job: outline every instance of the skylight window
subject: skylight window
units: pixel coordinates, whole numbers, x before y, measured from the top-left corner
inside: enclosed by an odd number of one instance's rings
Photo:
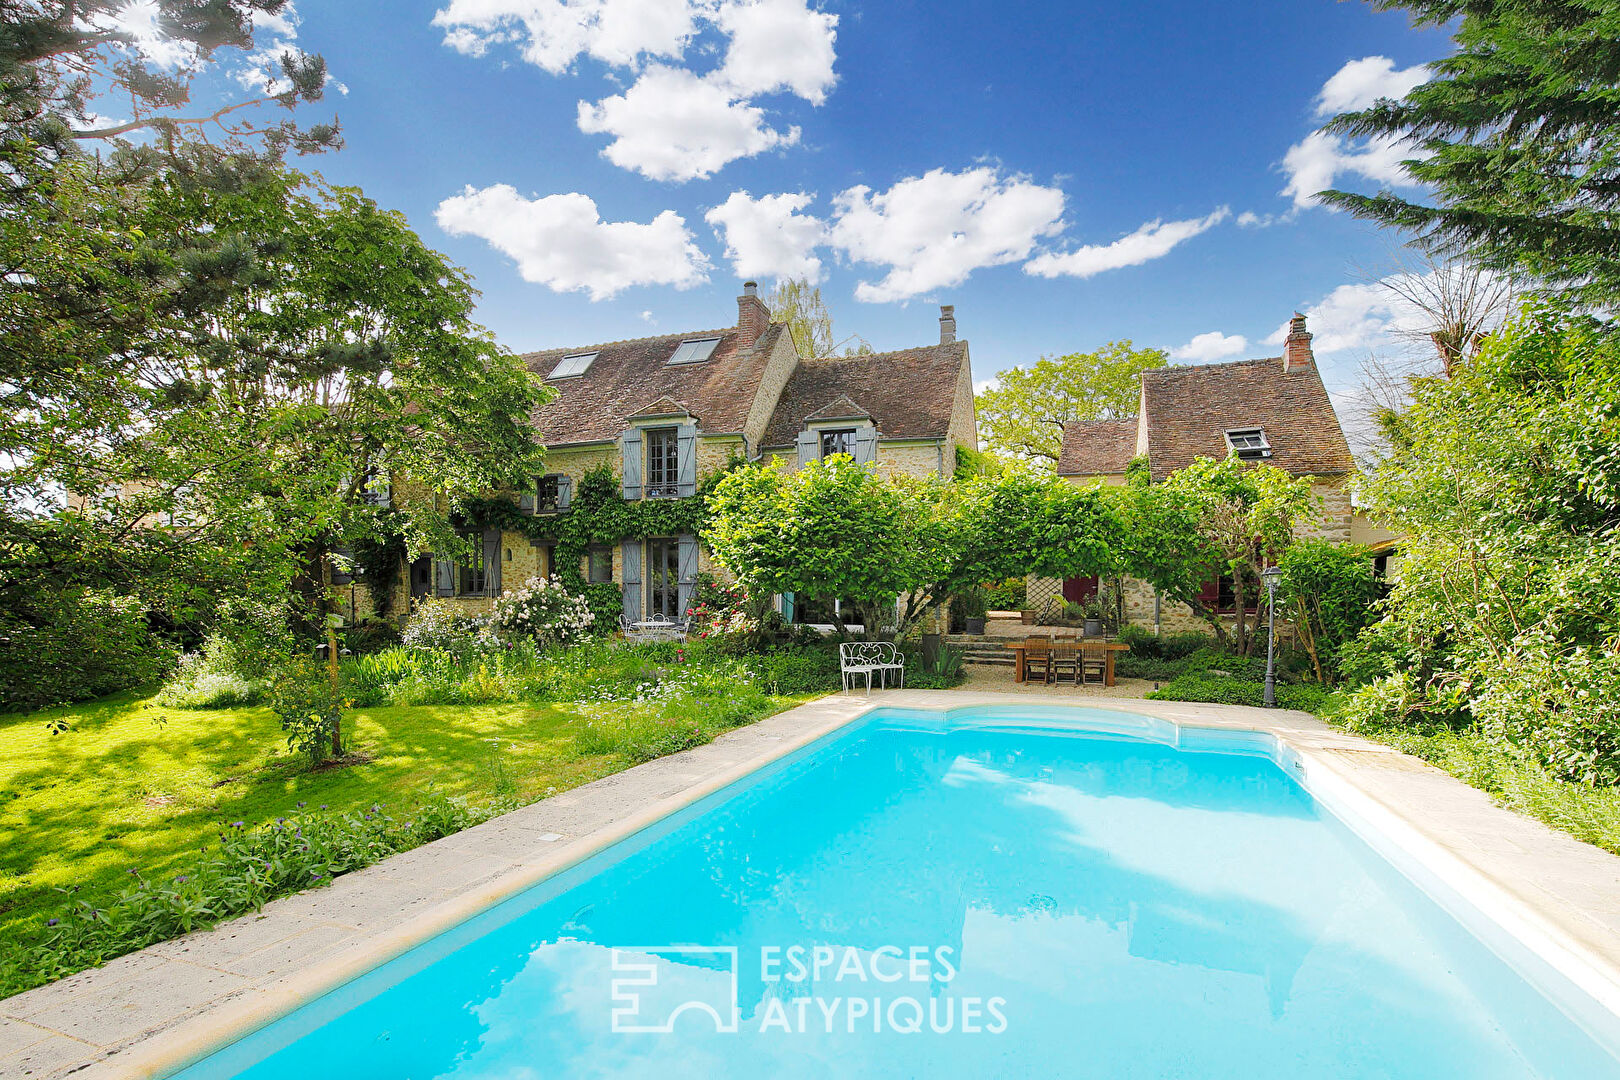
[[[563,357],[552,370],[548,378],[555,379],[574,377],[584,374],[597,355],[596,351],[571,355]]]
[[[675,351],[668,363],[674,365],[697,363],[707,360],[712,354],[719,341],[719,337],[706,338],[683,341]]]
[[[1271,457],[1271,449],[1261,428],[1229,429],[1225,434],[1229,446],[1242,460],[1253,460]]]

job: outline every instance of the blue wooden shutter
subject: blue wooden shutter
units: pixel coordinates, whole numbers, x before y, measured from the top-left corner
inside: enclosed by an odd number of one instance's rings
[[[876,428],[871,425],[863,425],[856,430],[854,461],[858,464],[864,465],[875,462],[878,434]]]
[[[683,534],[677,537],[678,549],[678,586],[679,618],[685,618],[690,607],[698,570],[698,541],[696,536],[691,534]]]
[[[639,621],[641,617],[641,541],[626,540],[621,545],[622,613],[630,621]]]
[[[639,429],[631,429],[625,433],[622,440],[623,458],[623,471],[622,494],[626,500],[639,500],[642,496],[642,477],[643,465],[642,434]]]
[[[450,597],[455,595],[456,575],[456,568],[453,560],[437,556],[433,560],[433,570],[434,592],[437,597]]]
[[[820,447],[818,435],[813,431],[800,431],[797,437],[798,466],[801,468],[820,457]]]
[[[557,478],[557,507],[559,511],[568,509],[571,502],[571,477],[560,474]]]
[[[538,489],[540,477],[531,477],[530,481],[533,486],[533,490],[520,493],[518,505],[521,512],[531,514],[535,513],[537,501],[536,493]]]
[[[781,606],[784,619],[788,624],[794,622],[795,606],[795,600],[794,593],[790,592],[781,593]]]
[[[685,497],[694,495],[696,491],[696,466],[695,453],[696,425],[685,424],[678,427],[677,434],[678,468],[677,479],[679,496]]]
[[[485,595],[496,596],[501,595],[502,535],[501,530],[492,528],[485,531],[483,537],[484,572]]]

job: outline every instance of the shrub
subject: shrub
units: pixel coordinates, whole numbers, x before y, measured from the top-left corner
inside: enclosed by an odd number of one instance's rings
[[[179,650],[150,631],[144,606],[136,599],[95,591],[73,590],[32,595],[0,612],[0,710],[26,710],[90,699],[156,681],[169,673],[177,662]]]
[[[1374,577],[1371,560],[1363,548],[1333,544],[1320,540],[1304,540],[1291,545],[1279,562],[1282,573],[1279,592],[1311,663],[1310,669],[1317,682],[1330,685],[1339,679],[1339,651],[1372,621],[1374,606],[1384,589]]]
[[[816,645],[787,645],[747,658],[748,670],[766,692],[781,695],[795,695],[827,692],[839,689],[841,682],[839,656],[836,642]]]
[[[353,704],[342,692],[341,684],[334,686],[329,674],[310,657],[294,655],[272,674],[266,698],[267,703],[280,720],[282,729],[287,733],[289,747],[308,755],[313,764],[320,762],[329,753],[341,754],[341,720],[343,710]]]
[[[399,644],[402,640],[402,631],[392,620],[372,617],[360,620],[339,632],[344,646],[354,655],[372,654]]]
[[[248,676],[246,658],[223,633],[216,632],[206,639],[201,651],[183,656],[175,672],[154,697],[154,703],[167,707],[186,709],[221,709],[257,705],[263,700],[267,685],[265,679]]]
[[[488,618],[470,616],[459,610],[449,600],[432,597],[421,597],[414,602],[411,618],[402,635],[402,644],[411,647],[463,655],[473,652],[478,646],[479,635],[488,624]]]
[[[147,946],[261,908],[268,900],[307,888],[324,886],[337,876],[487,820],[508,807],[474,808],[457,799],[439,797],[422,800],[401,820],[376,804],[366,811],[303,813],[250,829],[238,821],[221,830],[219,848],[188,871],[165,880],[151,880],[132,868],[130,884],[103,908],[78,899],[29,939],[18,940],[0,961],[0,997],[54,980]]]
[[[559,577],[535,577],[497,597],[493,601],[490,628],[500,639],[510,642],[529,641],[545,647],[570,645],[584,640],[591,635],[595,617],[587,600],[583,597],[570,593]]]
[[[1260,707],[1264,705],[1264,683],[1246,679],[1193,674],[1183,674],[1147,696],[1154,700],[1214,703]],[[1328,692],[1317,686],[1279,683],[1276,687],[1276,699],[1278,707],[1315,713],[1323,710],[1328,700]]]
[[[1196,631],[1178,632],[1161,637],[1146,627],[1133,624],[1124,624],[1118,634],[1120,641],[1130,646],[1129,656],[1176,661],[1201,650],[1213,648],[1215,644],[1211,635]]]
[[[1023,576],[1014,576],[988,586],[985,592],[988,607],[993,610],[1016,611],[1023,609],[1027,602],[1027,582]]]

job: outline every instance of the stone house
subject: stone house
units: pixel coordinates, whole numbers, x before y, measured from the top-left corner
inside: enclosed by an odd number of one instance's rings
[[[1316,365],[1304,315],[1294,313],[1281,357],[1194,366],[1172,366],[1143,372],[1138,413],[1134,418],[1070,423],[1065,429],[1056,472],[1076,484],[1124,484],[1133,460],[1157,483],[1201,457],[1223,459],[1230,454],[1279,467],[1292,476],[1307,478],[1321,503],[1321,517],[1301,524],[1296,534],[1349,543],[1362,524],[1352,508],[1351,483],[1357,467]],[[1189,606],[1161,600],[1147,583],[1128,579],[1123,586],[1126,620],[1170,632],[1208,628]],[[1060,582],[1032,580],[1031,598],[1059,595],[1066,601],[1082,603],[1098,595],[1099,582],[1091,577]],[[1207,584],[1201,601],[1216,611],[1235,615],[1232,582],[1224,578]]]
[[[774,323],[753,282],[747,282],[733,326],[532,352],[522,358],[557,394],[532,416],[537,438],[546,446],[546,470],[530,491],[512,495],[522,513],[544,518],[566,515],[585,475],[605,468],[612,473],[623,499],[633,502],[695,498],[702,478],[734,459],[753,461],[775,456],[797,464],[841,452],[874,465],[880,474],[953,477],[957,446],[977,447],[968,343],[956,339],[953,309],[942,308],[938,344],[860,357],[801,357],[785,324]],[[697,574],[715,569],[695,534],[627,536],[584,552],[577,569],[586,582],[618,584],[626,618],[685,612]],[[495,595],[534,576],[562,572],[556,542],[531,538],[543,528],[520,532],[484,529],[479,554],[468,562],[425,556],[409,566],[400,593],[450,598],[471,612],[486,610]],[[786,597],[781,603],[788,617],[812,622],[815,611],[838,600]]]

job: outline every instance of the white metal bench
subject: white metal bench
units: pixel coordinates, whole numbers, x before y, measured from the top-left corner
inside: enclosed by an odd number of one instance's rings
[[[856,676],[864,676],[868,694],[872,688],[872,678],[875,672],[879,677],[879,687],[886,687],[890,673],[896,674],[899,689],[904,687],[904,657],[893,642],[847,642],[840,645],[840,660],[842,689],[848,690]]]

